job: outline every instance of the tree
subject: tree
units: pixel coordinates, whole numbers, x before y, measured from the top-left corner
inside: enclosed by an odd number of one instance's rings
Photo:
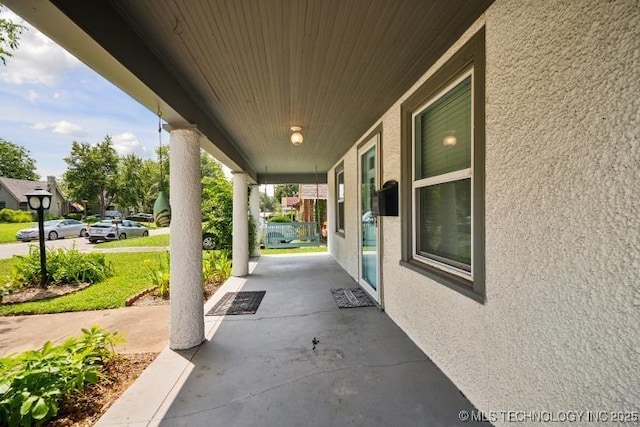
[[[274,198],[270,196],[265,192],[260,192],[260,207],[263,212],[273,212],[275,208]]]
[[[103,141],[93,146],[87,143],[80,143],[73,141],[70,155],[64,159],[69,167],[63,176],[71,197],[76,200],[87,200],[92,204],[98,202],[101,217],[106,209],[114,200],[118,192],[118,176],[119,158],[112,144],[111,138],[107,135]]]
[[[2,61],[3,65],[6,65],[6,59],[14,55],[8,50],[14,50],[18,48],[19,44],[19,36],[26,27],[22,25],[17,24],[10,20],[2,18],[0,18],[0,61]],[[0,4],[0,12],[7,8],[1,4]]]
[[[120,206],[128,210],[132,210],[137,212],[144,207],[145,196],[148,190],[147,183],[148,179],[144,175],[144,163],[141,157],[134,154],[130,154],[120,159],[120,164],[118,201]]]
[[[220,163],[215,160],[208,154],[201,150],[201,169],[202,213],[204,217],[209,219],[205,229],[213,234],[218,248],[231,248],[232,240],[233,194],[233,186],[230,180],[225,176]]]
[[[275,185],[274,190],[274,196],[277,202],[281,201],[282,197],[298,197],[298,192],[299,186],[296,184],[283,184],[281,185]]]
[[[40,179],[35,170],[36,168],[34,159],[31,157],[30,152],[23,147],[0,138],[0,176],[5,177],[19,179],[30,180],[34,181]]]

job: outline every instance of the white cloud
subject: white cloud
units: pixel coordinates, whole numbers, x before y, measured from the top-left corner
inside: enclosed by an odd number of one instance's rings
[[[49,126],[49,125],[45,123],[39,122],[40,123],[36,123],[30,127],[33,129],[38,130],[44,130],[48,128]]]
[[[0,17],[9,19],[27,27],[20,36],[18,49],[12,52],[13,56],[7,60],[7,64],[0,73],[0,81],[11,84],[39,84],[51,86],[57,82],[65,71],[80,65],[79,61],[44,35],[10,11],[2,12]]]
[[[28,94],[27,95],[27,99],[30,101],[28,102],[34,103],[39,97],[38,93],[33,90],[29,90]]]
[[[120,134],[112,136],[112,140],[114,148],[120,155],[125,155],[130,154],[140,148],[141,144],[139,140],[136,135],[131,132],[127,131]]]
[[[49,130],[54,133],[79,137],[87,136],[86,132],[83,131],[81,126],[70,122],[65,120],[55,122],[51,123],[47,123],[39,122],[32,125],[31,128],[37,130]]]
[[[51,124],[52,133],[56,133],[68,135],[81,136],[85,134],[82,131],[82,127],[73,123],[63,120]]]

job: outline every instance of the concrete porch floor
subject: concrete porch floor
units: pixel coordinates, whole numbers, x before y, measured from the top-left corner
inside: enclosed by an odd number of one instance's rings
[[[178,352],[166,348],[155,361],[99,421],[100,426],[126,425],[197,426],[397,426],[420,425],[436,426],[475,425],[459,419],[459,412],[475,410],[455,386],[386,315],[375,307],[338,309],[328,289],[354,287],[356,283],[329,255],[311,255],[261,257],[250,276],[230,279],[205,306],[205,314],[225,292],[241,290],[265,290],[266,294],[256,314],[224,317],[205,316],[207,340],[197,348]],[[319,340],[316,350],[311,349],[314,336]]]

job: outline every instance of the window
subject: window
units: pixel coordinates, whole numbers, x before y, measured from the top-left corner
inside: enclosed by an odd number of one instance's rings
[[[0,201],[0,209],[2,209],[6,208],[6,202],[4,201]]]
[[[340,233],[344,233],[345,217],[344,202],[345,198],[344,169],[343,164],[339,164],[341,165],[336,169],[336,176],[335,180],[336,186],[336,231]]]
[[[476,35],[402,105],[403,135],[402,157],[405,164],[403,178],[404,201],[403,228],[403,264],[477,300],[484,301],[484,29]]]

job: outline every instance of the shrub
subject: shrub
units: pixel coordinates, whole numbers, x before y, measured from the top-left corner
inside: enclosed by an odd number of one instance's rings
[[[252,215],[249,215],[248,222],[248,239],[249,257],[253,254],[257,244],[258,244],[257,239],[256,233],[257,229],[256,224]]]
[[[96,283],[114,275],[113,265],[107,262],[104,254],[81,253],[76,248],[69,249],[59,248],[55,250],[47,249],[47,270],[49,282],[45,284],[41,283],[40,255],[38,247],[31,246],[29,256],[13,256],[17,261],[14,265],[13,282],[25,286],[85,283]]]
[[[232,263],[227,252],[225,251],[207,251],[203,256],[203,282],[204,284],[212,282],[215,283],[223,283],[231,274],[231,267]]]
[[[159,296],[163,298],[169,298],[170,276],[170,254],[167,250],[165,257],[166,262],[160,257],[157,266],[151,266],[151,260],[148,259],[143,262],[148,267],[151,283],[157,288]]]
[[[117,333],[106,331],[94,325],[91,329],[82,329],[83,336],[69,339],[63,344],[55,347],[49,341],[40,349],[0,358],[0,425],[17,426],[40,425],[57,414],[60,401],[80,393],[86,385],[95,383],[100,375],[101,368],[115,353],[112,346],[123,341]]]
[[[205,251],[203,258],[203,285],[210,283],[223,283],[231,274],[231,268],[232,262],[227,251],[217,251]],[[158,256],[158,264],[152,265],[151,259],[146,259],[143,264],[148,268],[149,275],[149,279],[153,285],[158,291],[158,295],[164,298],[168,298],[170,294],[170,253],[166,251],[164,258]]]
[[[83,214],[79,213],[69,213],[64,216],[64,217],[68,219],[74,219],[80,221],[83,219]]]
[[[18,210],[14,210],[7,208],[3,208],[0,212],[0,222],[5,223],[21,223],[30,222],[34,221],[34,217],[31,212],[27,211]]]
[[[291,218],[289,216],[281,214],[277,215],[275,215],[270,218],[269,217],[269,222],[279,223],[290,222],[291,222]]]

